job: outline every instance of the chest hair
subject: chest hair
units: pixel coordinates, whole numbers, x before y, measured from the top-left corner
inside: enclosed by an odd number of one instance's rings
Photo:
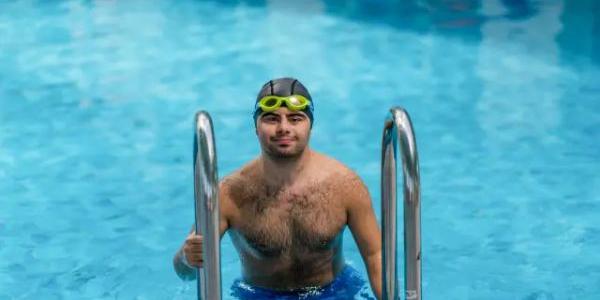
[[[242,221],[239,225],[239,230],[249,244],[263,255],[274,256],[285,254],[291,255],[317,251],[328,250],[346,223],[346,215],[340,199],[335,193],[335,185],[327,184],[318,185],[314,184],[295,191],[282,189],[276,190],[261,189],[243,206],[241,211]]]

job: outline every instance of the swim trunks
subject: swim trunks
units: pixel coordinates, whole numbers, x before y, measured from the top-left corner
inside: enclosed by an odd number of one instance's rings
[[[334,280],[330,283],[321,287],[308,287],[296,290],[288,291],[277,291],[259,287],[255,287],[239,279],[234,282],[231,289],[231,295],[237,299],[246,300],[269,299],[292,300],[300,299],[305,300],[316,300],[357,299],[375,299],[370,295],[368,286],[365,285],[365,281],[356,270],[348,265],[346,265]]]

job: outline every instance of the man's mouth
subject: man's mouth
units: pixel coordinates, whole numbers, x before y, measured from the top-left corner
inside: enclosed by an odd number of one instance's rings
[[[273,140],[276,143],[280,145],[288,145],[295,141],[291,138],[277,138]]]

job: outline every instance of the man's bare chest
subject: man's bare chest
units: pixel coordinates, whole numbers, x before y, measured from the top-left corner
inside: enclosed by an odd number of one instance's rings
[[[323,189],[307,189],[303,191],[283,191],[274,195],[258,194],[255,199],[242,207],[239,221],[236,227],[240,233],[250,246],[265,255],[276,255],[320,251],[330,249],[335,242],[346,223],[346,214],[340,198],[330,191]]]

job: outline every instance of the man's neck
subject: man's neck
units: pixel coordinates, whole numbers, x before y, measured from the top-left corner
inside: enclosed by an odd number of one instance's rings
[[[297,179],[308,165],[308,163],[313,152],[307,147],[302,153],[302,154],[296,157],[284,158],[273,158],[263,153],[261,156],[261,161],[265,182],[268,186],[281,187],[289,185]]]

